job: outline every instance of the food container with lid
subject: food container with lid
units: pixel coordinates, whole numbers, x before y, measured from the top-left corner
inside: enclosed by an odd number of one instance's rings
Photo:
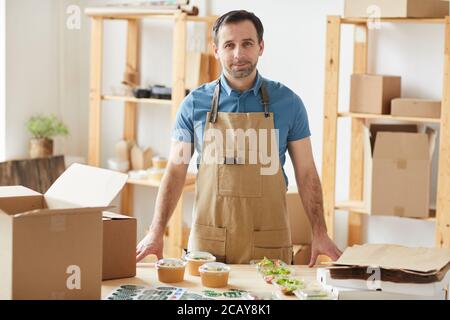
[[[207,252],[198,251],[194,251],[189,253],[188,253],[185,258],[187,261],[187,265],[188,273],[191,275],[196,276],[200,276],[199,267],[206,263],[211,262],[215,262],[217,258],[213,255]]]
[[[166,258],[160,260],[156,263],[156,267],[158,274],[158,278],[160,282],[168,283],[172,283],[181,282],[184,280],[184,276],[186,264],[186,262],[180,259],[176,259]]]
[[[281,277],[277,277],[272,280],[272,284],[276,285],[284,295],[294,295],[296,290],[305,288],[305,283],[303,279],[301,279],[293,277],[285,277],[279,276]]]
[[[202,284],[204,287],[217,288],[226,287],[228,283],[230,268],[229,266],[223,263],[215,262],[206,263],[199,267],[199,270],[201,278]]]
[[[167,167],[168,161],[166,158],[160,156],[156,156],[152,158],[152,163],[154,168],[157,169],[165,169]]]

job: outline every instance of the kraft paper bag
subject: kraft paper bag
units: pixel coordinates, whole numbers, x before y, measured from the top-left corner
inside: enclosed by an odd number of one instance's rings
[[[366,244],[362,245],[357,245],[347,248],[339,259],[332,264],[342,266],[377,267],[385,269],[398,270],[410,273],[414,273],[424,275],[431,275],[436,274],[450,263],[450,249],[442,248],[417,248],[388,244]]]

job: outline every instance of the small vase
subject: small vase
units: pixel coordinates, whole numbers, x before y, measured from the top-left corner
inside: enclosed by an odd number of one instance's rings
[[[53,155],[53,140],[45,138],[34,138],[30,139],[29,149],[29,153],[31,158],[38,158],[49,157]]]

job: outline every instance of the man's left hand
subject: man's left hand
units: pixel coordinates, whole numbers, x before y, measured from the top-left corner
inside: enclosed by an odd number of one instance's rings
[[[342,253],[337,247],[333,241],[331,240],[326,232],[321,232],[313,235],[312,246],[311,258],[310,260],[309,267],[313,267],[316,263],[318,256],[323,254],[335,261],[340,257]]]

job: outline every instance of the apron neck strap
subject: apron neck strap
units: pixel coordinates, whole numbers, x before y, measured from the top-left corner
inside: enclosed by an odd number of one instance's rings
[[[219,78],[216,82],[216,83],[212,100],[211,104],[211,108],[209,122],[214,123],[216,122],[217,118],[218,109],[219,103],[220,91],[221,83],[220,85],[220,80]]]
[[[210,115],[209,122],[214,123],[216,122],[217,118],[218,111],[219,101],[221,86],[220,80],[219,78],[216,82],[213,96],[211,104]],[[261,101],[262,105],[263,103],[265,116],[267,119],[270,115],[269,110],[269,96],[265,82],[266,81],[263,81],[260,87]]]
[[[265,118],[268,118],[270,114],[269,113],[269,97],[268,93],[267,88],[264,81],[263,81],[260,88],[260,91],[262,99],[262,103],[264,107]]]

